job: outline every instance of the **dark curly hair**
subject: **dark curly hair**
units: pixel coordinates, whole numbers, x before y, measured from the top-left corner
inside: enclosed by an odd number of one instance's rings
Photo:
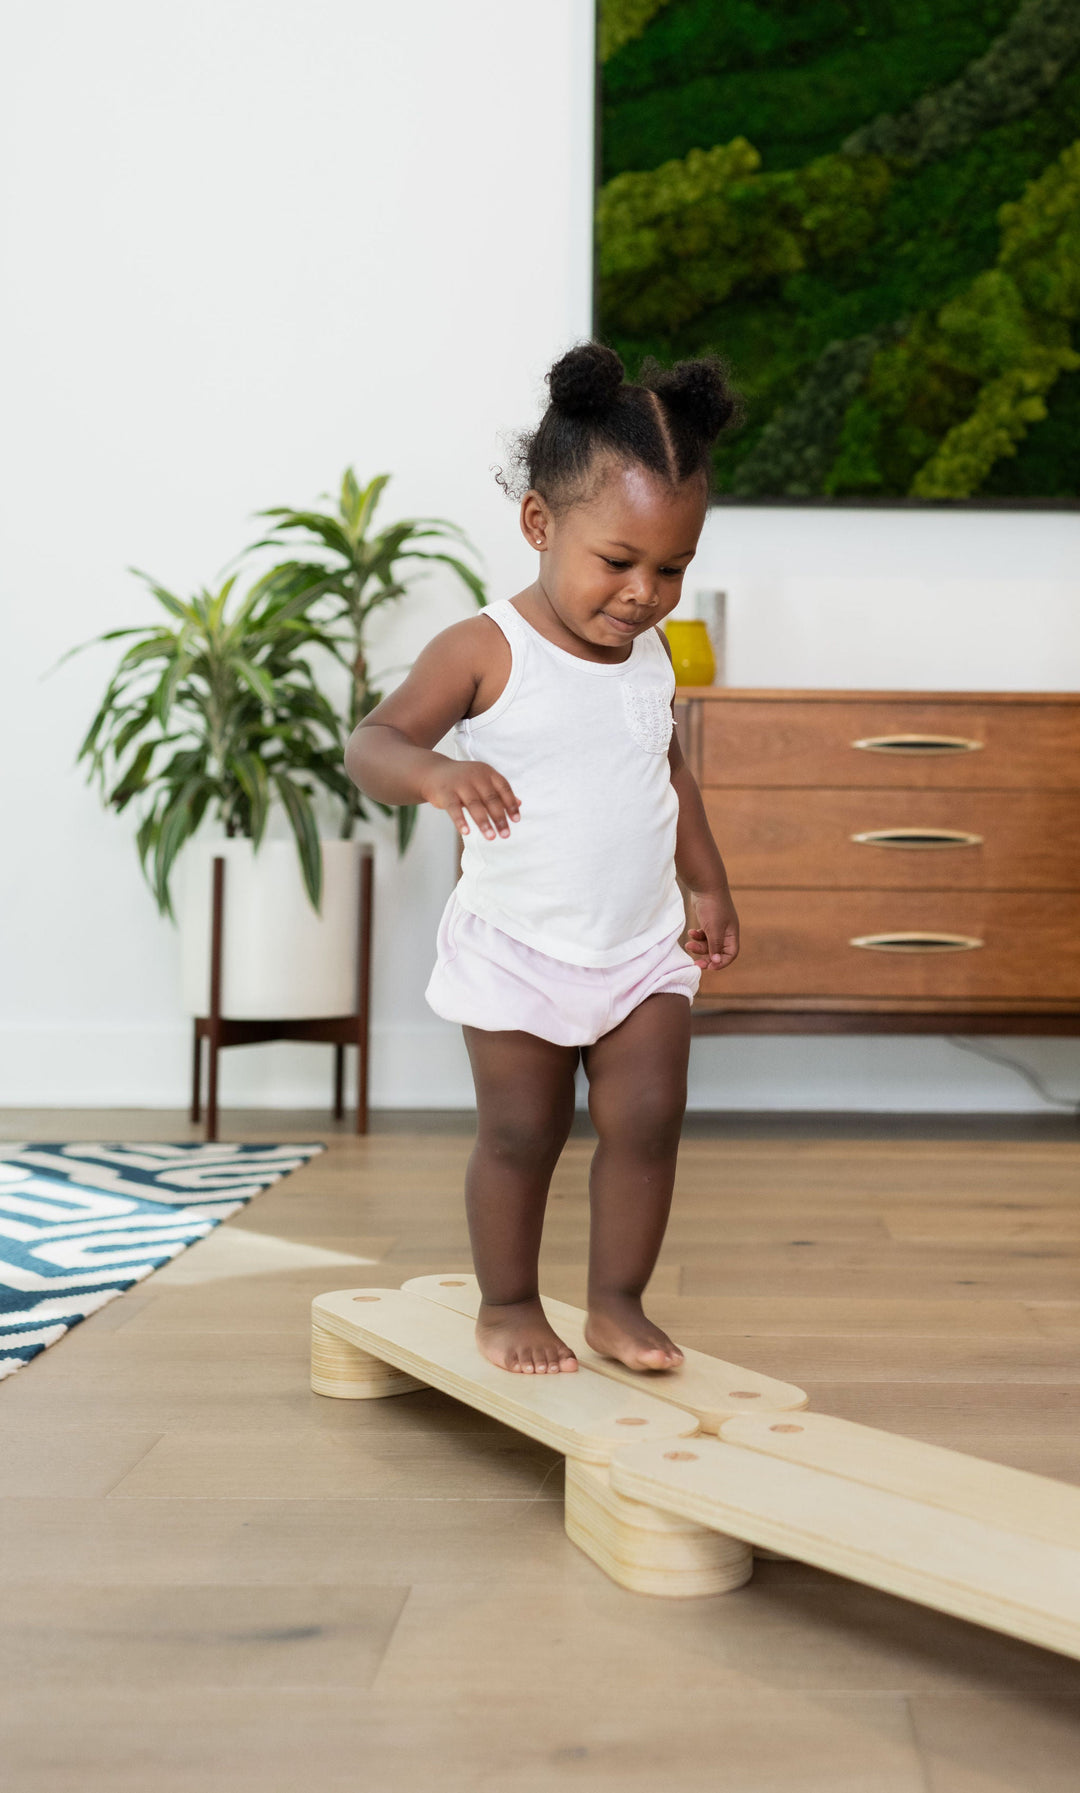
[[[627,381],[622,361],[614,350],[593,341],[575,346],[556,361],[546,377],[551,399],[535,431],[523,433],[512,442],[509,469],[497,472],[498,481],[512,498],[535,488],[556,512],[591,495],[604,460],[642,465],[673,486],[698,477],[711,484],[711,447],[722,431],[741,420],[740,399],[730,386],[726,367],[717,357],[704,357],[665,368],[654,361],[644,363],[638,384]]]

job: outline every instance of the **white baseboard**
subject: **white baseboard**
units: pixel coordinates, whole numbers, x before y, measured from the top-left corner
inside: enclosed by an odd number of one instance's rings
[[[981,1061],[938,1037],[862,1036],[733,1037],[696,1039],[692,1048],[689,1101],[691,1110],[1065,1113],[1046,1104],[1013,1070]],[[184,1022],[166,1025],[22,1027],[0,1024],[0,1107],[183,1107],[188,1099],[191,1033]],[[435,1021],[429,1025],[376,1026],[373,1036],[371,1101],[376,1108],[470,1108],[473,1100],[470,1071],[458,1029]],[[319,1108],[329,1101],[330,1047],[281,1044],[231,1049],[222,1058],[221,1099],[225,1106]],[[1068,1039],[986,1039],[986,1045],[1031,1065],[1055,1092],[1080,1102],[1080,1041]]]

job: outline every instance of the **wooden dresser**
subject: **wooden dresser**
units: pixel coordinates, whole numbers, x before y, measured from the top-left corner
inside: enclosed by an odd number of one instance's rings
[[[699,781],[715,836],[725,860],[742,926],[742,952],[731,968],[704,976],[694,1012],[695,1032],[911,1032],[1080,1033],[1080,695],[1049,693],[930,693],[682,688],[675,707],[684,752]]]

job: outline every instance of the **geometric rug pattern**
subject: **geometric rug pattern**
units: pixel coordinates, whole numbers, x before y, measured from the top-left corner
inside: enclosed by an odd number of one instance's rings
[[[0,1380],[21,1368],[81,1320],[169,1262],[262,1191],[325,1149],[320,1145],[30,1143],[0,1145]]]

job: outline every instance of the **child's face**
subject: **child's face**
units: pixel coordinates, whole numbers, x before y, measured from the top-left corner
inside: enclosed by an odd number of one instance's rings
[[[629,642],[667,616],[679,602],[684,574],[695,552],[707,509],[705,482],[694,478],[675,490],[640,466],[618,463],[591,498],[553,516],[537,493],[527,494],[522,506],[522,526],[526,539],[543,550],[539,583],[556,617],[577,637],[609,650]]]

